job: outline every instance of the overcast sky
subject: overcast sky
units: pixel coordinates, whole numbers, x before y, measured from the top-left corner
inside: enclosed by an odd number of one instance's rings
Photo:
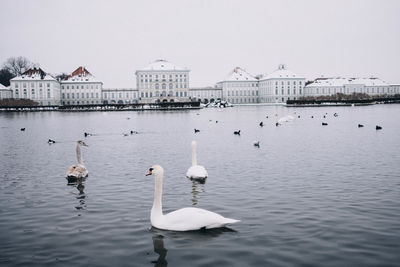
[[[376,76],[390,83],[400,83],[400,0],[325,0],[228,1],[216,0],[113,1],[75,0],[61,1],[47,0],[0,0],[0,63],[13,56],[25,56],[51,74],[70,73],[81,65],[86,66],[91,73],[104,82],[104,87],[136,88],[135,72],[158,58],[163,58],[180,66],[190,68],[190,87],[209,86],[224,78],[234,67],[239,66],[254,75],[273,72],[282,62],[289,69],[309,79],[325,76],[365,77]]]

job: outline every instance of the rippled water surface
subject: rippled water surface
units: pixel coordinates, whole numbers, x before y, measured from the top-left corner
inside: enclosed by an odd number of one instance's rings
[[[103,112],[73,113],[51,112],[23,113],[0,113],[0,266],[311,266],[400,266],[400,105],[376,105],[361,107],[291,108],[268,106],[253,106],[191,111]],[[165,169],[163,204],[165,213],[188,205],[204,208],[242,221],[228,228],[194,232],[172,232],[151,228],[149,217],[153,199],[153,176],[143,176],[152,164],[161,164]],[[75,141],[83,138],[89,146],[82,149],[84,163],[89,171],[89,176],[83,183],[68,185],[64,176],[68,167],[76,162]],[[198,162],[207,168],[209,176],[205,184],[198,184],[187,179],[185,173],[191,163],[191,143],[192,139],[198,142]],[[275,126],[276,117],[294,113],[300,117],[279,127]],[[49,138],[56,140],[57,144],[46,144]],[[122,136],[131,130],[140,134]],[[96,134],[85,139],[83,132]],[[374,130],[377,123],[384,128],[379,131]],[[233,131],[241,129],[241,136],[234,135]],[[260,148],[253,146],[254,141],[260,141]],[[264,121],[265,127],[259,127],[259,121]],[[320,122],[327,122],[329,126],[322,126]],[[200,129],[199,133],[194,134],[194,128]],[[357,128],[359,122],[366,127]]]

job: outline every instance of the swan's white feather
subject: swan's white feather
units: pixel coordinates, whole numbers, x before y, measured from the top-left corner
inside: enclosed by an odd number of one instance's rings
[[[206,210],[197,208],[187,207],[188,208],[183,208],[164,215],[160,217],[153,218],[151,222],[153,226],[160,229],[176,231],[185,231],[205,229],[217,228],[226,226],[228,224],[232,224],[240,221],[234,219],[226,218],[216,213]]]
[[[203,178],[207,178],[208,176],[208,174],[206,170],[203,166],[199,165],[194,165],[189,168],[186,174],[187,177],[190,178],[194,179]]]
[[[78,164],[76,165],[72,165],[68,170],[66,174],[66,177],[69,178],[83,178],[88,177],[88,172],[84,165]]]

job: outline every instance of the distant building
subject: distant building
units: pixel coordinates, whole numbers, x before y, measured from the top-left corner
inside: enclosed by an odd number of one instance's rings
[[[139,101],[139,94],[137,89],[129,88],[103,88],[102,92],[103,94],[103,103],[106,104],[123,104],[138,103]]]
[[[192,101],[199,101],[204,103],[213,102],[217,100],[221,100],[222,98],[222,89],[217,87],[203,87],[199,88],[189,88],[189,96]]]
[[[21,75],[14,78],[10,80],[10,85],[12,92],[13,98],[18,99],[30,99],[38,103],[42,106],[53,105],[61,105],[61,100],[60,83],[53,77],[39,68],[34,67],[26,71]]]
[[[326,96],[333,95],[338,93],[347,94],[347,95],[355,93],[364,93],[372,96],[383,95],[392,95],[400,93],[400,85],[391,85],[385,82],[380,79],[374,77],[368,78],[346,78],[338,77],[336,78],[318,78],[313,81],[307,85],[304,89],[304,96]]]
[[[297,99],[303,95],[303,90],[305,83],[305,78],[298,75],[289,70],[283,64],[279,66],[277,70],[269,74],[256,76],[256,77],[248,73],[240,67],[236,67],[224,80],[217,83],[217,87],[222,89],[223,99],[235,104],[258,103],[283,103],[291,99]]]
[[[286,69],[285,65],[281,64],[278,69],[271,73],[260,77],[258,86],[259,90],[259,102],[264,103],[283,103],[289,100],[295,100],[304,95],[305,78],[296,74],[291,71]]]
[[[258,94],[258,79],[253,76],[240,67],[236,67],[229,74],[226,78],[221,81],[217,83],[217,88],[221,89],[222,95],[223,100],[227,100],[228,102],[236,104],[253,103],[259,103]]]
[[[102,102],[102,87],[103,83],[95,78],[85,67],[80,66],[73,72],[63,80],[61,82],[61,94],[62,105],[78,105],[101,104]]]
[[[139,102],[156,102],[160,101],[164,102],[185,101],[189,101],[189,96],[188,92],[189,88],[189,70],[178,66],[163,59],[158,59],[143,69],[135,71],[136,77],[137,87],[139,94]]]
[[[0,84],[0,99],[5,99],[12,98],[12,90],[8,87],[3,86],[5,85]]]

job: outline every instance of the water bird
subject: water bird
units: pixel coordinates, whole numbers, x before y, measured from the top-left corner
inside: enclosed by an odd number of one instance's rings
[[[338,117],[338,115],[335,111],[334,116],[334,117]]]
[[[326,115],[324,115],[323,118],[326,118]]]
[[[48,139],[48,143],[51,144],[57,143],[56,142],[56,141],[51,139]]]
[[[240,135],[240,130],[236,131],[234,131],[234,135]]]
[[[128,135],[127,133],[123,133],[124,138],[125,136],[129,136]]]
[[[377,125],[376,126],[376,130],[381,130],[383,128],[381,126]]]
[[[140,133],[139,132],[131,130],[130,133],[131,135],[136,134]]]
[[[200,132],[200,130],[195,128],[194,131],[194,133],[196,133]]]
[[[253,144],[254,146],[259,148],[260,146],[260,141],[258,141]]]
[[[25,128],[22,128],[19,130],[24,131],[25,131]]]
[[[276,128],[277,127],[281,125],[279,122],[276,122],[275,126],[276,124]]]
[[[268,118],[268,116],[265,117]]]
[[[296,114],[296,112],[294,112],[293,115],[285,115],[287,116],[282,117],[279,119],[278,120],[278,121],[280,124],[284,122],[289,122],[294,120],[295,118],[296,117],[292,116]]]
[[[218,120],[216,120],[216,123],[218,123]]]
[[[360,124],[358,124],[358,128],[364,127],[364,125]]]
[[[80,147],[83,146],[88,146],[86,143],[80,140],[75,143],[77,143],[76,148],[76,152],[78,164],[74,165],[71,166],[68,170],[66,174],[66,178],[68,179],[73,178],[77,179],[78,178],[83,178],[88,177],[88,172],[86,168],[83,164],[82,162],[81,151]]]
[[[203,166],[197,164],[197,160],[196,145],[197,147],[196,141],[192,141],[191,145],[192,147],[192,165],[187,171],[186,176],[191,179],[204,179],[208,177],[208,174],[206,170]]]
[[[259,123],[260,128],[261,127],[265,126],[264,125],[262,121]]]
[[[224,217],[219,214],[203,209],[188,207],[177,210],[163,215],[162,206],[162,191],[163,175],[164,171],[162,167],[158,165],[154,165],[149,170],[146,176],[155,174],[155,188],[154,199],[150,217],[151,225],[156,228],[164,230],[177,231],[187,231],[207,229],[224,227],[234,223],[239,222],[239,220]]]
[[[322,126],[327,126],[328,124],[329,123],[322,122]]]
[[[84,135],[85,137],[92,136],[92,134],[85,132],[84,131]]]
[[[300,118],[300,115],[298,115],[298,118]]]
[[[311,116],[311,118],[314,118],[314,116]]]

